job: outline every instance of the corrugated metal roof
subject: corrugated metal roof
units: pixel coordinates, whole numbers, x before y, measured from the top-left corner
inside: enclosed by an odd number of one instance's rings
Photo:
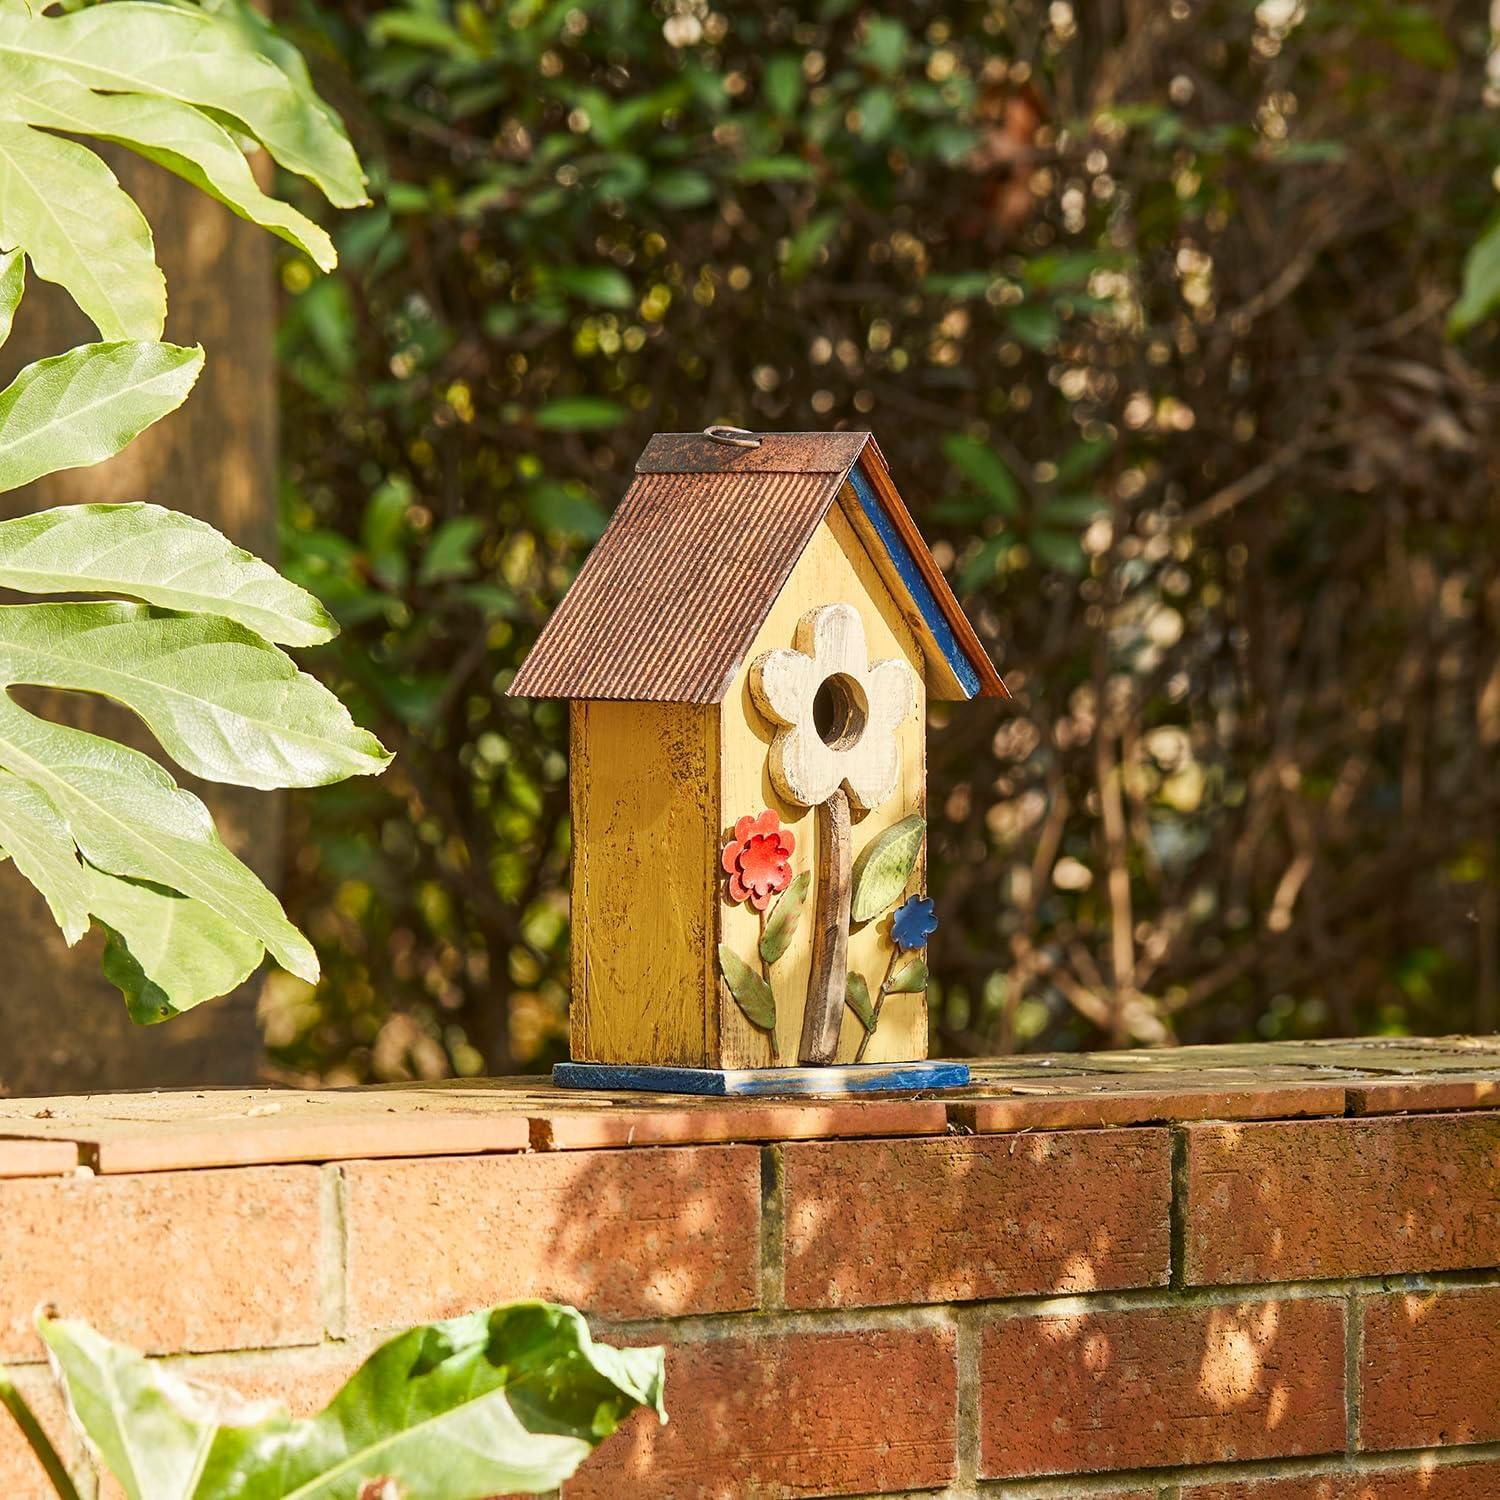
[[[789,574],[862,454],[889,486],[883,459],[868,432],[761,434],[758,448],[733,447],[695,434],[657,434],[637,464],[637,476],[563,601],[548,621],[509,689],[510,695],[710,704],[720,702]],[[922,557],[941,586],[942,607],[978,651],[982,693],[1004,696],[1005,689],[918,537]],[[916,531],[896,497],[904,525]]]

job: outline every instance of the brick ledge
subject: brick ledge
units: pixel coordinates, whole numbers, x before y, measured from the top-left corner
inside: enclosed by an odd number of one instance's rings
[[[70,1174],[81,1166],[102,1174],[362,1159],[717,1143],[1057,1130],[1208,1120],[1239,1121],[1500,1108],[1500,1037],[1433,1039],[1376,1039],[1179,1048],[1137,1052],[1022,1056],[973,1063],[973,1086],[939,1098],[791,1101],[690,1099],[656,1095],[574,1093],[528,1077],[324,1090],[214,1089],[0,1100],[0,1178]]]

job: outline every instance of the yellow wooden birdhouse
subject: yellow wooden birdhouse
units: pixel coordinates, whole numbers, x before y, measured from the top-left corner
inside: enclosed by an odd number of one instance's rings
[[[511,694],[571,699],[572,913],[571,1058],[559,1081],[714,1092],[880,1087],[960,1082],[961,1065],[927,1064],[926,940],[935,926],[925,880],[925,737],[927,700],[1006,696],[1006,690],[905,508],[871,433],[750,433],[711,428],[707,433],[653,437],[617,512],[514,680]]]

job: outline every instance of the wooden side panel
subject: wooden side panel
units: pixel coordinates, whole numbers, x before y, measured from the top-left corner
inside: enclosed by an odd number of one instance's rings
[[[575,1061],[717,1067],[718,1012],[714,909],[718,893],[718,708],[673,704],[590,701],[571,704],[571,784],[573,826],[571,1051]]]
[[[895,794],[873,812],[853,815],[852,842],[854,859],[876,834],[913,812],[925,815],[926,665],[918,640],[843,511],[835,505],[812,539],[781,591],[721,706],[718,832],[721,847],[738,816],[773,807],[795,835],[794,871],[818,868],[816,814],[781,800],[770,780],[766,755],[776,727],[757,710],[749,689],[750,666],[766,650],[792,647],[798,619],[815,605],[844,601],[861,614],[872,661],[900,655],[911,665],[918,682],[917,707],[900,729],[901,776]],[[778,1012],[774,1058],[769,1037],[748,1023],[723,985],[719,987],[719,1012],[723,1038],[718,1066],[728,1069],[796,1062],[812,958],[811,899],[791,945],[770,971]],[[889,995],[864,1062],[876,1063],[922,1059],[928,1054],[925,995]],[[891,953],[888,918],[854,931],[848,947],[849,971],[863,973],[874,996],[885,976]],[[758,915],[747,905],[730,905],[719,880],[713,898],[723,940],[748,962],[754,958],[760,930]],[[857,1018],[845,1008],[836,1061],[851,1062],[864,1033]],[[908,889],[925,890],[925,851]]]

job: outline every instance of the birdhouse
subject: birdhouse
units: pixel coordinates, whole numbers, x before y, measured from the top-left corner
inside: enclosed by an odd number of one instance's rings
[[[925,740],[928,702],[1008,694],[901,500],[873,435],[863,432],[753,434],[712,429],[653,437],[612,520],[516,676],[511,694],[571,699],[572,923],[571,1058],[559,1080],[711,1092],[770,1091],[834,1064],[861,1064],[840,1087],[952,1081],[956,1074],[927,1065],[926,946],[936,924],[926,885]]]

